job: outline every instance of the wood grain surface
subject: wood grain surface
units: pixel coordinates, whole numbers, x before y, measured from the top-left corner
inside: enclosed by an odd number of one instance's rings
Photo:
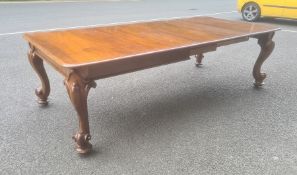
[[[28,33],[24,35],[25,39],[34,46],[54,63],[63,67],[73,67],[126,58],[158,52],[166,51],[185,47],[202,45],[208,43],[223,41],[242,37],[255,35],[260,32],[270,32],[278,29],[274,28],[276,27],[260,24],[233,21],[218,19],[209,17],[192,17],[192,18],[168,20],[149,22],[136,23],[120,25],[77,29],[60,31]]]

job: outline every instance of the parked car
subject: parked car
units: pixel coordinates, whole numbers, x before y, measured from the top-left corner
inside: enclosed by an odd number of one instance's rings
[[[273,17],[282,18],[297,19],[297,0],[238,0],[237,8],[240,13],[241,11],[243,19],[247,21],[255,21],[259,19],[261,17]]]

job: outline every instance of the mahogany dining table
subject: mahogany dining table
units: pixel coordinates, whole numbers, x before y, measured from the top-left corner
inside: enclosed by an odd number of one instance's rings
[[[204,53],[214,51],[221,46],[247,41],[251,38],[257,39],[261,49],[260,53],[256,61],[253,70],[254,84],[257,88],[263,85],[263,81],[266,77],[266,74],[261,72],[261,67],[263,63],[273,51],[275,44],[272,40],[275,32],[280,29],[273,26],[255,23],[250,23],[239,21],[234,21],[209,17],[186,17],[188,18],[169,19],[141,22],[135,22],[117,25],[109,25],[74,29],[28,33],[24,34],[24,38],[29,44],[30,49],[28,53],[29,61],[39,77],[41,81],[41,86],[35,90],[39,104],[44,105],[49,104],[47,100],[50,93],[50,85],[48,77],[43,64],[43,60],[64,76],[64,83],[71,101],[77,113],[79,122],[79,129],[73,137],[76,143],[76,150],[82,154],[89,153],[92,149],[89,125],[87,103],[87,98],[89,90],[96,87],[95,80],[158,66],[190,59],[190,56],[196,56],[196,66],[200,66]],[[242,54],[242,59],[247,59],[245,55]],[[247,49],[242,46],[242,50]]]

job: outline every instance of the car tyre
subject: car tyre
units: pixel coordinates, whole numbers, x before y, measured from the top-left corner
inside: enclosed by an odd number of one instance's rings
[[[245,21],[252,22],[256,21],[260,18],[261,14],[261,10],[258,4],[254,3],[249,3],[245,5],[242,9],[242,16]]]

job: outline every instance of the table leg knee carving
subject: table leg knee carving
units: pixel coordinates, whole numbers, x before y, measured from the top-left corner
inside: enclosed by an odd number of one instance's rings
[[[274,49],[275,45],[276,44],[272,41],[273,35],[274,37],[274,32],[272,32],[265,35],[261,35],[258,39],[258,44],[260,45],[261,49],[260,53],[254,66],[253,72],[254,80],[255,78],[254,86],[256,87],[260,87],[264,85],[264,80],[267,76],[265,73],[261,72],[261,69],[262,65],[264,62],[270,55]]]
[[[73,138],[76,143],[76,149],[78,153],[85,154],[90,152],[92,147],[91,143],[89,141],[91,138],[88,118],[87,99],[88,93],[91,87],[95,88],[97,84],[93,81],[86,81],[80,78],[77,74],[73,73],[71,73],[64,83],[66,87],[69,97],[77,113],[79,121],[79,130]]]
[[[35,94],[37,95],[38,99],[38,103],[41,105],[46,105],[48,104],[48,100],[47,99],[50,93],[50,86],[49,82],[48,77],[43,64],[43,60],[35,53],[35,49],[33,46],[29,45],[30,46],[30,50],[28,54],[28,58],[30,63],[35,71],[38,75],[41,81],[41,87],[40,87],[35,90]]]

